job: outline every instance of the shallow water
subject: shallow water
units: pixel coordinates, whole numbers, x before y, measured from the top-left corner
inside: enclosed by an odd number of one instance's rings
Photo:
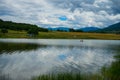
[[[109,66],[114,59],[113,56],[120,51],[120,41],[118,40],[83,40],[83,42],[82,42],[79,40],[72,40],[56,39],[58,40],[52,39],[0,39],[0,80],[2,79],[7,80],[29,80],[31,77],[40,75],[41,74],[57,73],[64,72],[71,72],[75,73],[79,72],[84,73],[99,73],[101,69],[101,67],[105,66]]]

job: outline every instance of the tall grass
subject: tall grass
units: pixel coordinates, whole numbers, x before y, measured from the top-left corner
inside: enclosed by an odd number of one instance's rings
[[[102,80],[102,78],[98,75],[91,75],[93,76],[88,75],[84,75],[79,73],[75,74],[71,73],[61,73],[59,74],[54,74],[44,75],[40,75],[42,76],[32,78],[32,80]]]
[[[53,74],[45,75],[41,75],[37,77],[33,77],[32,80],[120,80],[120,54],[117,54],[115,57],[116,61],[111,64],[111,66],[107,67],[104,66],[101,70],[101,73],[99,74],[85,74],[75,73],[77,74],[71,73],[67,73]]]
[[[108,80],[120,80],[120,54],[119,54],[115,56],[116,60],[116,61],[111,64],[111,66],[106,68],[107,67],[103,67],[102,70],[102,75]]]
[[[74,75],[70,73],[63,73],[59,74],[55,75],[56,74],[52,75],[54,74],[47,75],[43,75],[33,79],[34,80],[82,80],[81,76],[78,76],[81,74]]]
[[[0,33],[0,38],[35,38],[50,39],[101,39],[116,40],[120,40],[120,35],[113,34],[109,34],[95,33],[91,33],[77,32],[39,32],[39,34],[37,36],[33,37],[28,36],[27,32],[25,31],[17,31],[9,30],[7,31],[9,32],[4,34]]]

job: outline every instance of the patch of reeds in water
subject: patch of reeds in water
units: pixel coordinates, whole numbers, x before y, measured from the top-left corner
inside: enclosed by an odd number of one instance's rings
[[[119,54],[115,56],[116,61],[112,63],[109,67],[105,67],[105,66],[101,69],[101,73],[99,74],[88,74],[90,73],[86,74],[75,73],[77,74],[70,73],[66,73],[54,74],[45,75],[41,75],[37,77],[33,77],[32,80],[120,80],[120,54]]]

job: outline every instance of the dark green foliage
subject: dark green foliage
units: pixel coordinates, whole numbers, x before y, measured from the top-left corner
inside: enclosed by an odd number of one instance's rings
[[[48,29],[44,28],[40,28],[39,26],[38,30],[41,32],[48,32]]]
[[[75,29],[71,28],[70,31],[71,32],[84,32],[80,29]]]
[[[9,21],[4,21],[0,19],[0,29],[4,28],[7,29],[20,31],[23,30],[27,31],[32,28],[36,28],[40,31],[42,32],[46,32],[47,30],[48,29],[40,28],[36,25],[23,23],[17,23]]]
[[[109,27],[103,29],[103,30],[108,31],[120,31],[120,22],[115,24],[109,26]]]
[[[8,33],[8,30],[4,28],[2,30],[1,28],[1,33]]]
[[[120,34],[120,32],[116,32],[116,34]]]
[[[114,62],[113,62],[111,66],[109,67],[107,73],[108,71],[108,75],[107,75],[110,79],[115,80],[120,80],[120,55],[116,56],[117,58],[116,59],[118,60]]]
[[[120,22],[115,24],[114,24],[102,29],[96,31],[94,32],[107,33],[116,33],[116,34],[120,33]]]
[[[11,43],[7,42],[9,43],[0,42],[0,54],[5,53],[7,54],[12,53],[16,51],[20,51],[18,52],[24,51],[28,51],[38,49],[40,46],[36,44],[20,43]],[[44,47],[46,46],[41,46]]]
[[[83,80],[81,74],[77,73],[79,74],[66,73],[63,73],[59,74],[54,74],[46,75],[42,75],[38,77],[34,77],[33,80]]]
[[[70,32],[74,32],[75,30],[72,28],[70,28]]]
[[[110,67],[103,67],[102,70],[102,75],[108,80],[120,80],[120,54],[118,54],[115,56],[116,60],[116,61],[113,62]]]
[[[95,75],[91,74],[89,75],[77,73],[76,74],[74,73],[60,73],[58,74],[53,74],[45,75],[41,75],[38,77],[33,77],[32,80],[104,80],[106,79],[102,79],[100,75]]]
[[[33,80],[120,80],[120,54],[118,54],[114,57],[116,58],[116,62],[115,60],[109,67],[105,67],[105,65],[101,70],[101,74],[85,74],[75,73],[77,74],[69,73],[65,73],[57,74],[45,75],[41,75],[38,77],[34,77]]]
[[[38,35],[39,31],[38,32],[38,28],[30,28],[27,33],[33,35]]]
[[[0,20],[0,28],[4,28],[12,30],[19,30],[17,31],[26,30],[26,31],[29,30],[31,28],[38,28],[36,27],[38,26],[29,24],[21,23],[17,23],[9,21],[4,21]]]
[[[4,21],[0,19],[0,22],[2,22]]]
[[[1,38],[1,34],[0,32],[0,36]]]
[[[75,32],[83,32],[83,31],[79,29],[80,30],[75,30]]]

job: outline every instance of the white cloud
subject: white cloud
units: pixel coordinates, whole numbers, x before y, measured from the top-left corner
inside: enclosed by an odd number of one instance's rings
[[[31,0],[27,1],[23,0],[3,0],[5,1],[0,1],[0,18],[4,20],[9,20],[17,22],[29,23],[36,24],[43,27],[51,26],[52,27],[63,26],[75,28],[78,27],[76,28],[87,26],[105,27],[109,25],[113,24],[119,21],[120,21],[120,16],[119,9],[115,7],[113,7],[113,4],[117,1],[107,0],[71,0],[67,1],[69,0]],[[69,19],[66,21],[60,21],[58,18],[61,16],[65,16]],[[118,12],[116,11],[117,9],[118,11]],[[118,6],[120,5],[115,5]]]

